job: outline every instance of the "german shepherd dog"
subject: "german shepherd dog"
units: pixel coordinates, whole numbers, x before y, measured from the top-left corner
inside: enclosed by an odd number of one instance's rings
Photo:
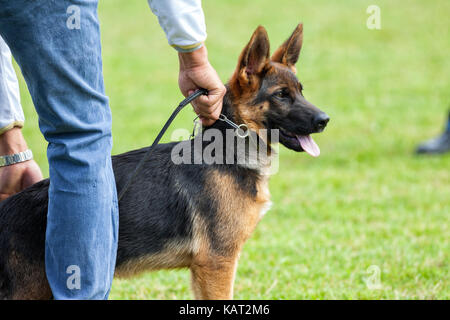
[[[170,268],[190,268],[193,294],[198,299],[232,299],[235,274],[241,249],[270,204],[268,185],[267,163],[255,166],[232,164],[174,164],[170,156],[176,142],[159,145],[119,204],[119,235],[115,277],[129,277],[145,271]],[[240,55],[236,70],[227,84],[227,92],[223,101],[223,115],[235,123],[244,124],[252,131],[258,133],[263,129],[279,129],[279,142],[286,147],[297,152],[304,151],[314,156],[318,156],[319,150],[309,134],[320,132],[326,127],[329,117],[305,99],[302,93],[302,86],[297,78],[295,65],[298,59],[302,43],[303,28],[300,23],[289,38],[270,56],[268,35],[263,27],[259,26]],[[45,179],[0,203],[0,299],[51,299],[52,295],[45,273],[44,256],[49,180]],[[148,147],[112,157],[118,191],[122,188]],[[204,133],[213,128],[222,131],[230,128],[224,121],[217,121],[214,125],[202,129]],[[183,142],[192,143],[195,138]],[[268,153],[273,152],[269,145]]]

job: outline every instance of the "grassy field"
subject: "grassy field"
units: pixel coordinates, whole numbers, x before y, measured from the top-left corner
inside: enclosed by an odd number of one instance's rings
[[[304,22],[304,45],[298,65],[299,77],[304,84],[306,97],[329,114],[331,121],[326,131],[315,137],[323,153],[316,159],[281,148],[279,172],[272,178],[270,187],[274,204],[244,248],[236,278],[235,299],[449,299],[449,263],[450,155],[438,157],[417,157],[413,155],[415,144],[442,131],[450,101],[450,22],[448,15],[450,4],[448,0],[425,1],[349,0],[344,3],[328,0],[305,1],[271,0],[204,0],[209,37],[207,43],[211,62],[225,82],[231,74],[240,52],[257,25],[264,25],[268,31],[273,50],[289,35],[299,21]],[[100,0],[99,14],[101,19],[105,82],[113,114],[114,154],[149,145],[173,109],[182,98],[177,86],[178,61],[175,51],[168,46],[163,33],[145,1]],[[114,280],[110,299],[191,299],[188,270],[150,272],[135,280]],[[24,131],[28,142],[47,176],[46,144],[39,132],[36,115],[24,82],[21,77],[22,98],[27,120]],[[368,30],[366,7],[376,3],[381,9],[381,30]],[[193,111],[185,109],[171,128],[192,128]],[[379,270],[380,288],[373,288],[365,282],[373,276],[371,267]]]

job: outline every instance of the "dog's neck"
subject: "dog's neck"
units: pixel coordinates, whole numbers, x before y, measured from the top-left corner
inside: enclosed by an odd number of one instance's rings
[[[237,107],[234,101],[235,100],[227,85],[227,92],[224,97],[223,100],[222,114],[229,120],[237,125],[247,124],[243,122],[237,113]],[[242,166],[252,169],[256,169],[262,173],[270,170],[271,158],[275,155],[275,151],[270,147],[266,148],[264,143],[265,150],[269,150],[257,155],[258,156],[257,160],[253,159],[253,162],[247,161]],[[214,129],[220,131],[225,140],[224,139],[223,148],[224,152],[231,152],[227,148],[227,144],[231,130],[236,130],[228,123],[218,119],[213,125],[203,128],[203,135],[207,133],[208,130]],[[261,141],[258,137],[255,132],[252,132],[253,138],[249,136],[242,138],[237,136],[233,136],[236,140],[244,138],[246,147],[244,151],[247,156],[251,153],[249,151],[252,147],[257,153],[261,145],[262,147]],[[234,148],[232,149],[233,157],[236,161],[243,154],[238,154],[238,149],[234,143]],[[210,143],[204,143],[204,147],[209,144]]]
[[[241,118],[238,112],[238,107],[235,101],[237,99],[233,95],[231,90],[229,84],[226,84],[226,88],[227,90],[225,95],[222,101],[223,101],[221,114],[225,116],[229,120],[237,125],[241,125],[243,124],[247,125]],[[207,130],[211,128],[221,130],[232,129],[232,126],[224,121],[218,120],[211,126],[204,129]]]

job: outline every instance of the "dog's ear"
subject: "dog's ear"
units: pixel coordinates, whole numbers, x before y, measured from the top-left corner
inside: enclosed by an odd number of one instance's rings
[[[256,83],[259,76],[270,61],[270,46],[267,33],[264,27],[259,26],[253,34],[249,42],[240,55],[238,64],[234,76],[233,74],[232,82],[238,83],[242,87]]]
[[[295,74],[296,72],[295,64],[298,60],[300,52],[302,46],[303,36],[303,26],[301,22],[297,26],[290,37],[275,51],[271,58],[272,61],[280,63],[285,65],[291,69]]]

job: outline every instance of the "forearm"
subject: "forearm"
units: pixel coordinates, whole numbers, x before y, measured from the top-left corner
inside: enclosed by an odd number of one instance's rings
[[[191,69],[193,68],[200,67],[208,63],[207,51],[205,47],[202,47],[197,50],[190,52],[178,52],[179,61],[180,69],[185,70]]]
[[[206,47],[203,44],[206,38],[206,29],[204,16],[201,4],[201,0],[148,0],[150,7],[157,17],[161,26],[165,32],[169,43],[178,51],[180,65],[179,80],[178,79],[180,89],[184,96],[187,96],[200,88],[208,89],[208,95],[198,97],[192,104],[195,111],[199,116],[204,125],[212,125],[219,116],[222,108],[222,100],[226,91],[224,86],[216,72],[210,64],[208,60]]]
[[[34,160],[28,160],[26,161],[22,161],[11,165],[1,166],[0,169],[0,201],[2,201],[14,194],[43,179],[40,168]],[[28,149],[20,128],[13,128],[0,135],[0,156],[17,154],[25,151]]]
[[[20,96],[18,82],[12,63],[11,53],[8,47],[2,38],[0,36],[0,135],[6,131],[11,129],[14,127],[22,127],[24,122],[24,116],[20,102]]]
[[[204,15],[201,4],[201,0],[148,0],[148,2],[152,11],[158,18],[159,23],[164,31],[170,45],[174,47],[177,51],[184,52],[188,52],[193,51],[201,47],[206,38],[206,29]]]
[[[18,153],[24,151],[28,149],[27,144],[23,136],[20,128],[15,127],[0,135],[0,155],[9,155]]]

